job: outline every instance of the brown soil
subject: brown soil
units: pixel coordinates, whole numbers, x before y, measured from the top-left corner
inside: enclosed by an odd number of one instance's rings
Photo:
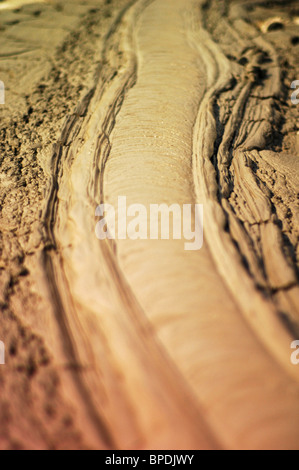
[[[299,340],[299,107],[291,103],[291,83],[298,78],[299,12],[295,1],[219,0],[72,0],[43,2],[0,2],[0,79],[5,85],[5,104],[0,107],[0,338],[6,345],[6,364],[0,366],[0,449],[298,449],[299,369],[290,362],[292,340]],[[99,241],[95,235],[95,209],[101,201],[117,206],[117,197],[126,195],[128,204],[204,204],[204,246],[199,252],[184,251],[184,240],[133,240]]]

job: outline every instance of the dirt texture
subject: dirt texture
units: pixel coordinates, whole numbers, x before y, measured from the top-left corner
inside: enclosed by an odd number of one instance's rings
[[[5,85],[5,105],[0,105],[0,337],[6,348],[5,365],[0,365],[0,449],[299,449],[299,367],[291,363],[291,342],[299,339],[299,105],[293,104],[291,83],[299,79],[299,9],[296,1],[228,0],[86,0],[33,2],[15,0],[0,2],[0,79]],[[128,204],[202,204],[204,209],[204,244],[200,251],[185,251],[184,240],[97,240],[95,208],[103,202],[117,207],[119,196],[126,196]]]

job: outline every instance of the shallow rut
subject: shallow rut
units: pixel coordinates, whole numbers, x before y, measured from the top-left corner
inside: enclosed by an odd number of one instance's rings
[[[226,58],[203,26],[203,18],[197,2],[156,0],[132,3],[121,14],[107,36],[103,52],[104,65],[90,94],[66,124],[53,156],[54,181],[45,218],[48,225],[49,244],[44,253],[44,264],[66,355],[74,369],[72,378],[82,401],[82,418],[90,423],[92,438],[108,447],[197,447],[201,448],[232,447],[295,446],[299,406],[297,378],[289,365],[289,347],[292,337],[285,328],[271,302],[258,292],[236,253],[232,237],[225,229],[225,215],[233,213],[224,203],[229,195],[225,160],[253,86],[249,79],[241,83],[234,109],[218,151],[219,163],[213,161],[217,136],[213,103],[222,91],[232,90],[233,77]],[[120,195],[127,197],[128,203],[203,203],[205,212],[205,244],[200,252],[185,252],[182,241],[135,241],[99,242],[95,236],[95,208],[100,201],[116,205]],[[257,147],[251,142],[234,161],[236,175],[247,152]],[[264,210],[262,200],[257,211]],[[271,224],[270,216],[263,222]]]

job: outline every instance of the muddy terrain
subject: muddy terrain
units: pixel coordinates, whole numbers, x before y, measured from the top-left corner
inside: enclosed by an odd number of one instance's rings
[[[0,0],[0,81],[5,85],[5,104],[0,104],[0,340],[5,344],[5,364],[0,365],[0,449],[299,449],[299,367],[292,358],[291,342],[299,340],[299,99],[299,65],[299,9],[296,0],[84,0],[60,1]],[[201,250],[185,250],[185,239],[100,239],[96,235],[96,208],[103,203],[117,208],[120,195],[126,197],[127,204],[203,205],[204,239]]]

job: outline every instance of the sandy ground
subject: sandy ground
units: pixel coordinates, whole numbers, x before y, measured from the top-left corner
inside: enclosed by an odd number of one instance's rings
[[[299,449],[299,367],[291,364],[291,342],[299,339],[299,130],[298,107],[291,102],[291,83],[298,78],[299,11],[294,1],[220,0],[87,0],[38,2],[13,0],[0,2],[0,79],[5,85],[5,105],[0,105],[0,338],[6,347],[6,364],[0,366],[0,449]],[[117,206],[118,196],[126,196],[128,204],[202,204],[204,209],[204,244],[200,251],[185,251],[184,240],[97,240],[95,209],[102,202]]]

